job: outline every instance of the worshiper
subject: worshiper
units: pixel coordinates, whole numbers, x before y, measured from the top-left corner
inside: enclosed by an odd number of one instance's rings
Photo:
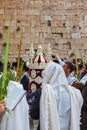
[[[26,100],[26,92],[23,88],[22,84],[21,84],[18,82],[14,81],[10,81],[8,85],[6,103],[6,110],[2,118],[1,122],[1,126],[0,130],[30,130],[29,119],[29,107]]]
[[[75,66],[70,62],[65,62],[65,64],[63,66],[64,71],[66,75],[69,85],[71,85],[75,82],[79,80],[74,76],[74,74]]]
[[[6,104],[5,100],[1,100],[3,101],[0,101],[0,116],[2,116],[5,112],[6,108],[5,110],[6,106]]]
[[[81,82],[85,85],[85,84],[87,81],[87,63],[86,63],[82,70],[82,74],[83,76],[80,81]]]
[[[16,78],[17,73],[16,72],[17,66],[17,62],[13,62],[11,65],[12,74],[13,72],[15,77]]]
[[[22,75],[20,83],[23,85],[24,90],[28,91],[29,89],[29,68],[25,65],[27,64],[24,64],[23,69],[23,75]]]
[[[0,101],[0,126],[1,128],[1,123],[2,117],[6,110],[6,101],[4,99]]]
[[[70,62],[66,61],[67,62],[64,62],[60,59],[58,53],[57,55],[56,53],[55,58],[63,68],[66,76],[67,78],[68,84],[71,85],[76,82],[78,82],[78,80],[74,75],[75,66]]]
[[[79,130],[87,130],[87,82],[86,82],[82,91],[83,100],[84,100],[82,108],[82,109],[81,113],[82,111],[81,118],[81,123],[82,121],[81,125],[81,129]]]
[[[3,64],[0,60],[0,72],[3,72]]]
[[[60,65],[54,62],[49,62],[47,66],[45,70],[44,70],[42,74],[43,78],[42,85],[42,92],[40,100],[40,129],[38,127],[38,130],[76,130],[80,130],[80,117],[81,109],[83,102],[83,100],[81,94],[79,90],[73,87],[69,86],[63,69]]]
[[[79,63],[78,66],[78,71],[80,76],[80,80],[84,75],[83,71],[82,73],[84,67],[85,66],[81,63]]]
[[[3,70],[3,64],[0,60],[0,86],[2,84],[2,80]]]
[[[75,75],[75,70],[76,68],[74,64],[68,61],[64,62],[60,59],[58,53],[57,55],[56,53],[55,58],[58,62],[63,68],[68,82],[68,84],[78,89],[82,92],[82,91],[84,84],[78,80],[76,76]]]

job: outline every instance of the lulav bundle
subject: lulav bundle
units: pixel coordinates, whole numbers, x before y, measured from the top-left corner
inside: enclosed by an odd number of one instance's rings
[[[7,91],[5,83],[6,81],[7,73],[8,59],[9,48],[10,40],[10,23],[8,29],[8,34],[6,44],[6,51],[4,61],[4,66],[2,80],[1,78],[2,82],[0,88],[0,100],[4,99],[7,94]]]

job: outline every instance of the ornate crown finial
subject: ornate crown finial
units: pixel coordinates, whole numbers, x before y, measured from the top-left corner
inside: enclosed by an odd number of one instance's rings
[[[37,55],[38,56],[35,56],[35,52],[33,48],[33,45],[31,45],[30,52],[30,68],[35,68],[33,69],[38,68],[42,69],[43,68],[44,70],[47,64],[47,61],[44,54],[43,54],[42,50],[42,46],[40,45],[38,46]]]

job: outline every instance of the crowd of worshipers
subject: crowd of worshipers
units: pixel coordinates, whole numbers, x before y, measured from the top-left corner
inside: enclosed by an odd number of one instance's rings
[[[38,130],[87,130],[87,64],[84,65],[86,66],[82,66],[79,70],[80,79],[78,81],[78,79],[75,72],[76,72],[76,69],[74,64],[68,61],[64,62],[61,59],[58,55],[57,53],[55,56],[55,60],[49,63],[46,68],[43,72],[43,78],[42,83],[40,100],[39,105],[39,111],[40,115],[39,120]],[[23,84],[23,88],[27,91],[28,91],[29,79],[28,70],[29,72],[28,68],[25,67],[21,79],[20,83]],[[5,101],[1,101],[0,104],[0,115],[4,115],[3,114],[5,111]],[[11,68],[12,70],[13,72],[13,68]],[[56,121],[53,120],[55,119]]]

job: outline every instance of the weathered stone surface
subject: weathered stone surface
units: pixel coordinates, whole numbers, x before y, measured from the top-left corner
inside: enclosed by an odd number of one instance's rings
[[[11,31],[10,46],[9,57],[9,61],[14,61],[17,59],[18,51],[18,46],[20,42],[20,37],[21,31],[23,32],[22,47],[21,56],[26,55],[27,55],[26,51],[29,51],[30,44],[32,43],[34,44],[34,48],[37,48],[38,44],[41,44],[45,50],[48,43],[50,43],[54,55],[57,51],[59,53],[60,57],[64,57],[69,58],[69,56],[68,52],[71,50],[72,52],[76,51],[77,52],[77,56],[79,56],[79,50],[84,54],[86,59],[87,57],[87,43],[86,45],[87,37],[87,9],[87,1],[85,0],[84,1],[80,0],[74,1],[76,0],[62,0],[64,1],[58,0],[50,0],[52,1],[47,0],[43,1],[44,0],[0,0],[0,33],[4,36],[0,38],[0,54],[4,55],[3,54],[4,51],[5,53],[5,48],[4,44],[6,43],[7,35],[7,31],[10,20],[11,22]]]

